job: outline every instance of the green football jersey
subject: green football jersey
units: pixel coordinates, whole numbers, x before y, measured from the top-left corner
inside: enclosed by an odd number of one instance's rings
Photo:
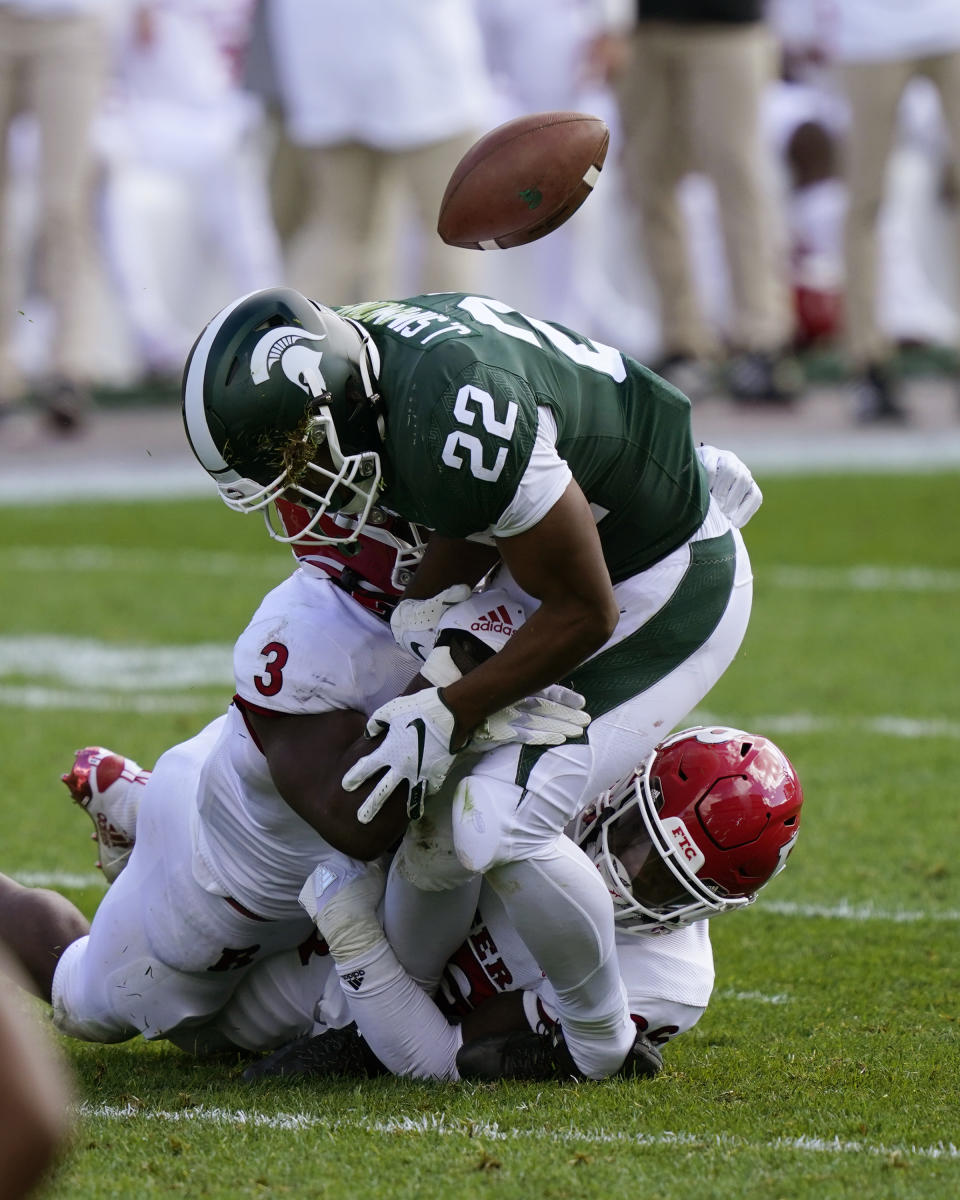
[[[493,299],[459,293],[439,293],[392,302],[371,302],[338,309],[367,328],[382,356],[378,387],[386,409],[383,506],[452,538],[488,531],[512,502],[530,459],[537,433],[539,406],[548,406],[557,424],[557,449],[593,508],[608,569],[615,582],[646,568],[683,543],[702,524],[710,497],[692,438],[689,401],[680,392],[627,355],[560,326],[528,317]]]

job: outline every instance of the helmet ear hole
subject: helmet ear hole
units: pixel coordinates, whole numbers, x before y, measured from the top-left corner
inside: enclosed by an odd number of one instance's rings
[[[270,329],[279,327],[287,323],[285,317],[276,312],[254,327],[254,332],[262,332]]]

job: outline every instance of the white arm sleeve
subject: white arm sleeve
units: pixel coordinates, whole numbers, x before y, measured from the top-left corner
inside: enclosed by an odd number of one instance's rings
[[[358,1029],[379,1060],[393,1075],[454,1081],[460,1079],[456,1067],[456,1055],[462,1044],[461,1027],[449,1023],[438,1007],[404,970],[387,941],[383,939],[375,947],[350,962],[336,965],[342,990]]]

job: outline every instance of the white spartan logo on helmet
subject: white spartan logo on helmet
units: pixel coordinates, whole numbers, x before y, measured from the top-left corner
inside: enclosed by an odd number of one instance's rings
[[[298,327],[285,326],[271,329],[259,341],[251,354],[250,371],[253,382],[259,384],[268,381],[270,368],[279,361],[285,377],[313,397],[321,396],[327,389],[320,367],[322,351],[313,349],[304,343],[308,340],[315,341],[325,340],[326,335],[313,333]]]

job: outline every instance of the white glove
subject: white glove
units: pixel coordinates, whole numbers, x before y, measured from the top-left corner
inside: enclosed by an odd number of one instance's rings
[[[763,499],[761,490],[755,482],[749,469],[735,453],[708,445],[701,445],[696,452],[706,471],[710,493],[724,514],[737,529],[744,527],[759,508]]]
[[[465,749],[474,753],[482,753],[505,744],[558,745],[569,739],[581,736],[592,718],[584,710],[585,700],[583,696],[560,685],[555,685],[493,713],[474,731]]]
[[[329,864],[320,864],[308,878],[299,894],[299,901],[327,943],[331,955],[336,962],[351,961],[386,938],[376,910],[385,888],[385,873],[377,863],[369,863],[358,869],[353,865],[345,871]]]
[[[560,685],[553,685],[492,714],[475,730],[464,749],[473,753],[484,753],[501,745],[512,743],[543,745],[557,745],[581,735],[591,719],[584,709],[585,700],[583,696]],[[439,646],[430,653],[419,673],[437,687],[446,687],[463,676],[454,661],[448,646]]]
[[[373,737],[386,730],[386,737],[378,748],[356,762],[343,776],[342,785],[346,791],[353,791],[384,767],[388,768],[359,809],[356,817],[362,823],[369,823],[379,812],[389,795],[404,781],[408,782],[409,791],[407,807],[408,815],[416,821],[422,813],[425,794],[440,788],[456,757],[450,748],[455,726],[455,716],[440,697],[439,688],[434,687],[391,700],[373,712],[366,726],[367,735]]]
[[[472,588],[466,584],[455,584],[433,597],[425,600],[413,599],[402,600],[394,609],[390,619],[391,627],[396,643],[409,653],[422,660],[426,659],[435,642],[437,626],[447,609],[471,596]]]

